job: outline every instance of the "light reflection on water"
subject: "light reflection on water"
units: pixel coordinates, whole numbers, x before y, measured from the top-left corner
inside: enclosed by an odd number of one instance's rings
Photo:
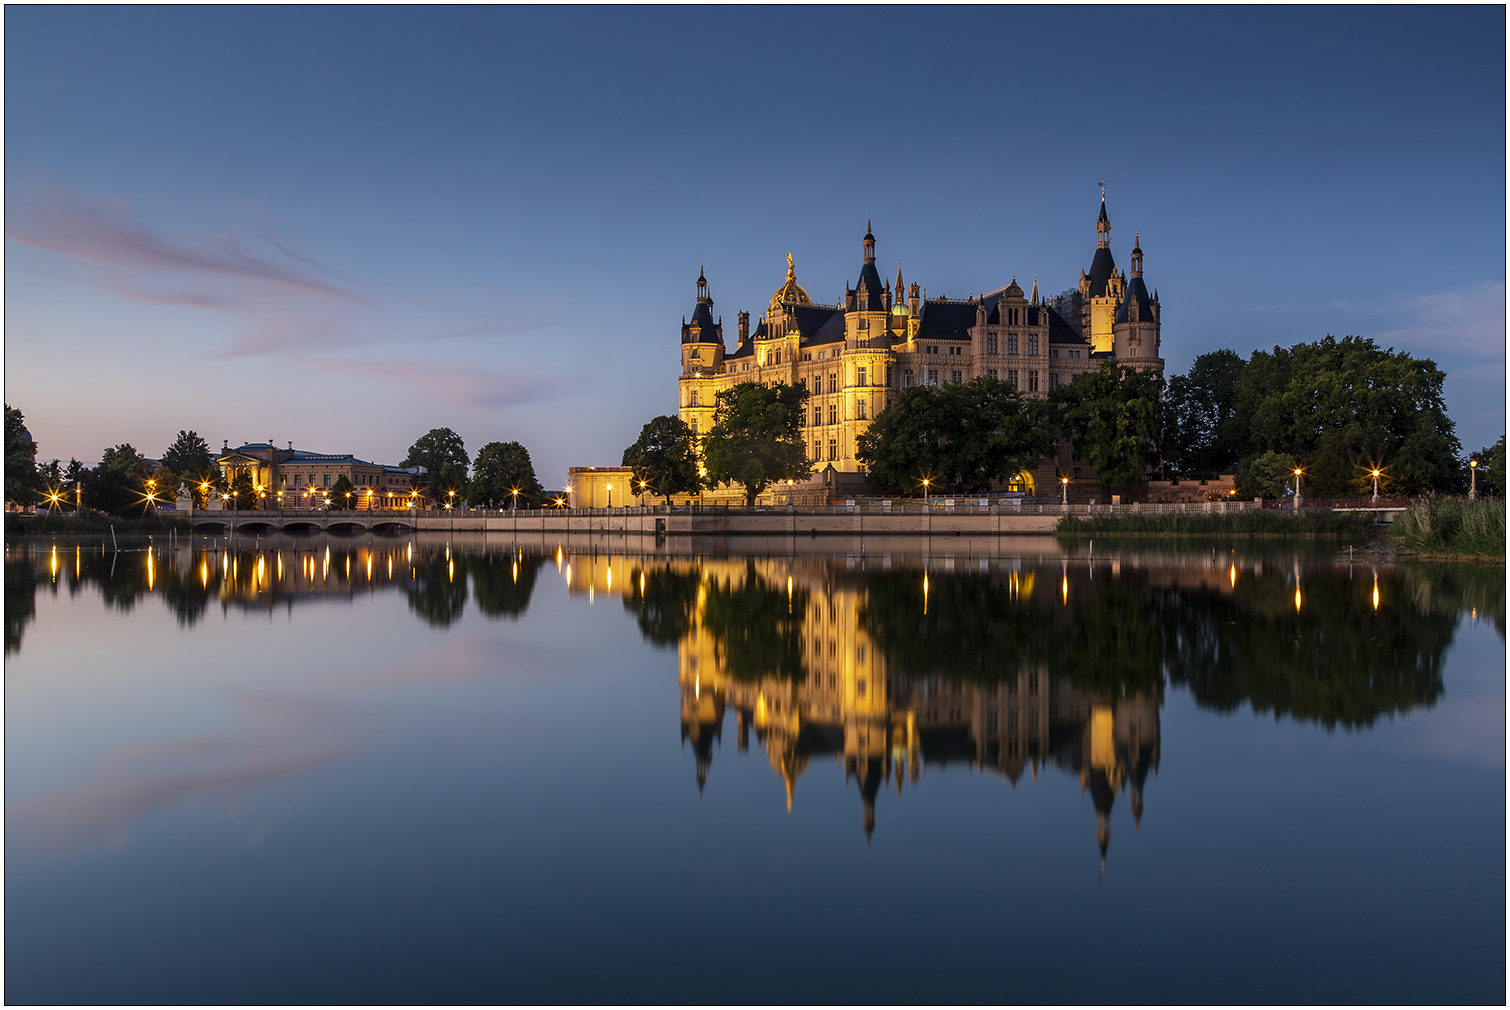
[[[1069,544],[1046,538],[659,542],[636,538],[503,540],[479,537],[197,539],[178,548],[115,552],[100,544],[11,543],[5,555],[10,999],[675,999],[676,957],[640,946],[650,936],[687,943],[704,931],[672,909],[695,892],[710,911],[768,919],[755,894],[778,895],[788,914],[837,928],[836,910],[891,878],[899,916],[949,915],[998,942],[1038,943],[977,906],[991,897],[1017,901],[1055,929],[1095,933],[1141,911],[1160,929],[1186,930],[1171,873],[1186,872],[1227,920],[1267,901],[1202,864],[1190,845],[1257,846],[1251,866],[1345,809],[1375,825],[1396,816],[1398,782],[1422,772],[1423,753],[1449,764],[1432,816],[1476,833],[1466,855],[1462,834],[1373,845],[1373,861],[1328,839],[1257,875],[1284,894],[1294,878],[1330,868],[1334,881],[1286,910],[1299,937],[1317,920],[1356,931],[1360,949],[1315,966],[1301,958],[1252,989],[1222,988],[1258,951],[1209,950],[1204,969],[1136,970],[1137,988],[1117,989],[1117,957],[1097,965],[1066,951],[1014,967],[1026,1000],[1370,998],[1460,999],[1503,991],[1503,795],[1482,795],[1503,773],[1503,570],[1349,562],[1326,544]],[[502,988],[479,952],[404,958],[339,984],[257,944],[209,958],[225,971],[260,957],[258,975],[233,981],[170,962],[128,961],[121,935],[69,932],[61,923],[128,915],[116,894],[155,866],[173,913],[153,925],[154,938],[179,937],[193,894],[215,893],[229,917],[259,922],[258,903],[213,839],[216,822],[245,826],[247,852],[280,847],[253,867],[315,876],[282,906],[293,916],[379,879],[334,862],[333,839],[394,861],[430,850],[409,833],[432,822],[528,855],[530,863],[456,861],[398,888],[397,902],[429,911],[425,930],[334,916],[324,955],[351,969],[369,947],[410,954],[446,937],[465,952],[461,884],[515,895],[488,928],[530,943],[534,967]],[[1459,889],[1500,882],[1482,915],[1457,918],[1436,941],[1451,948],[1402,976],[1367,938],[1382,928],[1377,909],[1351,909],[1350,874],[1401,870],[1425,852],[1436,875],[1457,866]],[[982,964],[928,984],[966,945],[919,962],[888,986],[848,988],[850,968],[805,960],[726,997],[823,999],[1005,999]],[[1203,779],[1216,766],[1237,782],[1258,765],[1289,772],[1288,795],[1256,780],[1248,791],[1278,819],[1268,840]],[[410,825],[385,839],[350,836],[351,824],[305,807],[316,793],[363,819],[403,810]],[[1033,892],[1033,879],[1076,881],[1087,867],[1099,889],[1063,905]],[[989,837],[953,833],[983,818],[1018,841],[1019,858],[989,864]],[[560,979],[552,969],[585,947],[617,972]],[[896,970],[887,943],[844,941],[838,954]],[[577,801],[609,778],[614,832]],[[532,890],[537,871],[589,889],[565,900]],[[457,784],[506,793],[507,826]],[[937,875],[988,860],[971,887]],[[1472,670],[1451,674],[1459,638],[1476,650]],[[737,877],[768,879],[779,865],[788,879],[749,893]],[[1436,914],[1419,897],[1393,913],[1416,920]],[[665,750],[671,708],[678,710],[680,753]],[[728,951],[703,957],[705,971],[739,961]],[[1088,922],[1084,901],[1103,904],[1104,926]],[[242,933],[217,917],[197,928]],[[797,851],[780,832],[807,832]]]

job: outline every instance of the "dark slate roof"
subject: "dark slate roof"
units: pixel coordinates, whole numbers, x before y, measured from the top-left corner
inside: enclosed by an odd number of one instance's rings
[[[692,325],[701,325],[701,343],[713,343],[718,342],[718,337],[711,311],[711,302],[699,299],[693,312]]]
[[[1110,249],[1100,246],[1095,253],[1089,274],[1090,284],[1089,296],[1094,297],[1104,296],[1106,292],[1107,282],[1115,270],[1115,265]]]
[[[976,305],[972,302],[961,303],[930,301],[923,303],[917,339],[922,340],[930,339],[963,340],[971,339],[968,330],[976,324]]]
[[[1084,346],[1088,346],[1089,342],[1063,319],[1058,313],[1048,306],[1042,306],[1040,310],[1048,313],[1049,327],[1049,343],[1054,344],[1072,344]]]
[[[1136,298],[1137,306],[1137,322],[1155,322],[1151,304],[1152,300],[1141,276],[1136,276],[1130,279],[1124,299],[1119,307],[1114,320],[1115,323],[1130,322],[1130,305]]]
[[[810,343],[818,332],[825,329],[836,317],[839,321],[841,340],[843,329],[843,314],[833,307],[814,305],[797,305],[788,307],[787,314],[788,318],[795,326],[799,334],[801,343]]]
[[[1098,222],[1105,222],[1109,224],[1109,218],[1106,209],[1105,200],[1103,195],[1101,207],[1098,219]]]
[[[855,307],[856,311],[869,311],[876,312],[883,311],[881,296],[883,291],[883,283],[873,262],[868,262],[863,264],[856,286],[857,294],[862,284],[866,289],[866,296],[863,303],[857,295]]]
[[[803,346],[834,343],[842,343],[845,338],[845,315],[835,310],[830,310],[829,316],[818,328],[809,335],[804,335],[802,342]]]

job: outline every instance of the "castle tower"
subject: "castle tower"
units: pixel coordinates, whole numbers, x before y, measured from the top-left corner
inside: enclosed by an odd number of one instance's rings
[[[1116,358],[1123,363],[1137,367],[1162,367],[1160,356],[1160,329],[1158,298],[1150,296],[1143,279],[1143,253],[1140,247],[1140,239],[1135,233],[1135,245],[1130,256],[1130,277],[1124,296],[1117,309],[1113,322],[1114,351]]]
[[[1111,227],[1103,191],[1100,212],[1096,225],[1097,245],[1089,273],[1082,273],[1079,287],[1082,298],[1082,331],[1090,341],[1092,354],[1109,353],[1114,350],[1113,324],[1117,308],[1123,295],[1123,280],[1116,268],[1110,248],[1110,235]]]
[[[690,323],[684,319],[681,336],[682,373],[679,382],[679,416],[699,434],[711,428],[717,377],[723,369],[724,348],[721,322],[716,322],[712,314],[713,298],[701,267],[697,283],[697,298]]]

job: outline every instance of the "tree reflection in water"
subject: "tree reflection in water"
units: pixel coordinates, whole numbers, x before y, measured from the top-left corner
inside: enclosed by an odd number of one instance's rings
[[[1160,755],[1159,712],[1166,684],[1189,690],[1199,705],[1224,712],[1242,708],[1354,731],[1436,701],[1443,695],[1443,661],[1464,613],[1490,620],[1503,638],[1505,599],[1501,567],[1304,564],[1155,551],[1099,561],[986,559],[712,558],[564,553],[554,557],[572,595],[616,594],[652,646],[677,649],[683,739],[693,745],[699,789],[705,786],[728,709],[735,712],[738,751],[748,752],[752,732],[794,802],[798,780],[815,757],[835,759],[858,785],[866,833],[874,829],[878,791],[919,784],[927,770],[961,764],[1015,782],[1050,766],[1071,773],[1091,796],[1104,856],[1114,798],[1127,791],[1135,820],[1142,816],[1144,784]],[[502,550],[462,549],[422,538],[359,542],[323,537],[260,542],[114,551],[103,545],[7,544],[5,651],[16,652],[36,612],[36,593],[96,589],[108,607],[128,610],[155,593],[187,627],[212,607],[257,611],[397,589],[420,620],[444,628],[462,619],[469,594],[486,619],[523,617],[549,554],[511,544]]]

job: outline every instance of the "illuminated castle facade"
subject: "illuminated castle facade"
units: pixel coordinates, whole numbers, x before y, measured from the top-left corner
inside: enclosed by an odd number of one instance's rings
[[[855,457],[857,438],[900,391],[911,386],[962,383],[984,375],[1006,381],[1028,397],[1037,397],[1108,360],[1161,372],[1159,298],[1143,281],[1143,253],[1135,240],[1128,275],[1118,270],[1111,251],[1110,222],[1103,195],[1090,270],[1082,271],[1077,287],[1052,298],[1041,298],[1036,279],[1029,294],[1016,283],[967,299],[928,298],[918,283],[906,284],[899,265],[894,283],[882,279],[876,267],[876,240],[868,227],[857,281],[836,304],[816,304],[798,281],[790,254],[785,282],[772,294],[766,312],[751,331],[749,312],[739,312],[735,350],[726,351],[721,319],[715,319],[708,280],[699,274],[695,310],[682,326],[679,416],[698,434],[712,427],[717,392],[742,382],[801,383],[811,392],[803,432],[813,470],[858,475],[862,467]],[[1060,476],[1091,481],[1095,470],[1062,447],[1056,459],[1017,479],[1012,489],[1032,491],[1040,484],[1056,484]]]

